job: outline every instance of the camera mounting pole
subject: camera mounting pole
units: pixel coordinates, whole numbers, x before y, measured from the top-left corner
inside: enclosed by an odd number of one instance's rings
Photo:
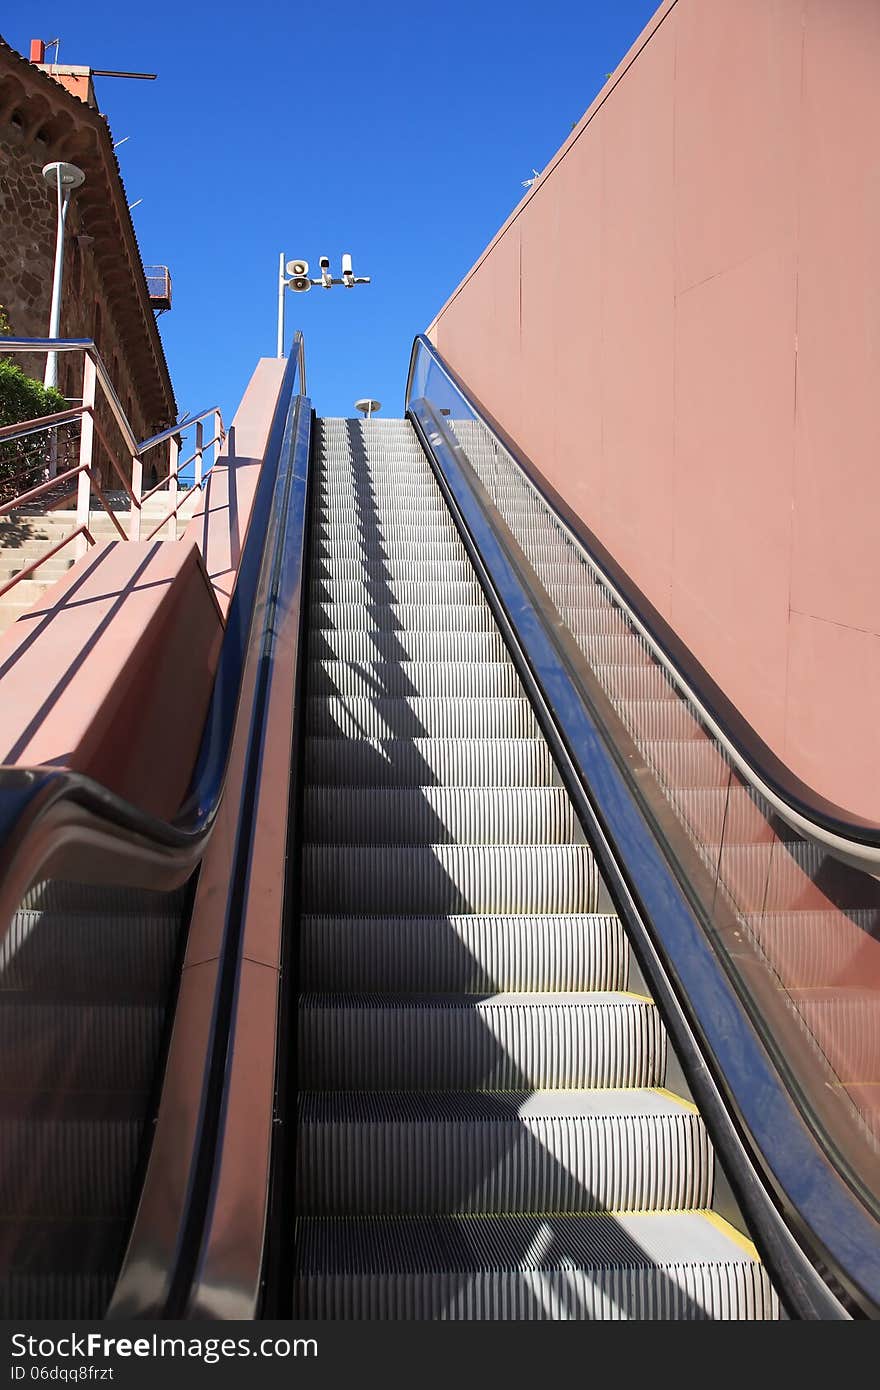
[[[285,253],[281,252],[279,260],[278,302],[277,357],[283,358],[285,303],[284,292],[287,287],[298,293],[305,292],[316,286],[329,289],[336,285],[342,285],[347,288],[371,282],[371,276],[354,276],[351,255],[345,252],[341,258],[341,277],[333,277],[330,272],[330,258],[324,254],[319,258],[320,278],[309,278],[309,263],[304,260],[292,260],[285,263]]]

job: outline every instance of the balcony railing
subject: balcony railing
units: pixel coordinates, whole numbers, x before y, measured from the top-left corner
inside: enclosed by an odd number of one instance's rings
[[[144,269],[149,295],[153,309],[161,312],[171,308],[172,296],[171,275],[168,267],[161,265],[144,266]]]

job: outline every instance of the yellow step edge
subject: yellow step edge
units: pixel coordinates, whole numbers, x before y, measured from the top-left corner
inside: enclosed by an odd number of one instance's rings
[[[699,1114],[698,1107],[691,1101],[664,1087],[656,1087],[652,1090],[657,1094],[673,1101],[678,1104],[683,1108],[695,1114]]]
[[[704,1214],[707,1220],[751,1257],[756,1262],[760,1263],[760,1256],[753,1242],[722,1217],[713,1211],[705,1211]]]

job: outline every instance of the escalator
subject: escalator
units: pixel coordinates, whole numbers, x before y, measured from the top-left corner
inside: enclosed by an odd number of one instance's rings
[[[0,773],[0,911],[16,905],[2,955],[4,1313],[13,1317],[399,1319],[840,1319],[880,1315],[880,1207],[877,1032],[880,835],[753,766],[725,725],[724,705],[655,634],[624,583],[423,338],[415,344],[404,420],[314,420],[299,335],[278,396],[192,786],[175,821],[161,824],[86,780],[44,770]]]
[[[298,1060],[299,1105],[295,1317],[322,1319],[776,1317],[779,1303],[749,1238],[712,1210],[716,1163],[704,1124],[687,1095],[669,1090],[670,1048],[656,1007],[634,978],[624,930],[415,432],[409,422],[323,420],[319,426],[308,654]]]
[[[3,1184],[3,1279],[0,1285],[0,1315],[7,1318],[98,1318],[108,1305],[128,1234],[171,1017],[188,907],[187,889],[166,893],[55,880],[38,883],[25,895],[4,943],[0,1023]]]

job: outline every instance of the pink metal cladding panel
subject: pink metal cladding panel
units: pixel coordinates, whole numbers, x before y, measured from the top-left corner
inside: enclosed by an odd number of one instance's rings
[[[668,30],[675,49],[674,121],[675,125],[676,290],[680,292],[769,249],[793,245],[796,231],[799,124],[802,59],[802,27],[806,0],[722,0],[709,5],[680,0]],[[644,111],[641,59],[638,71],[630,74]],[[661,103],[651,103],[655,116]]]
[[[188,783],[211,688],[223,625],[195,546],[155,543],[109,542],[96,547],[0,638],[0,763],[22,765],[54,765],[86,773],[152,813],[173,816]]]
[[[260,359],[231,426],[219,458],[208,478],[203,501],[188,526],[184,538],[199,546],[222,613],[225,617],[230,602],[268,436],[285,366],[285,359]]]
[[[832,759],[839,775],[852,783],[865,779],[880,787],[880,738],[876,734],[880,680],[880,635],[792,612],[790,625],[788,686],[790,703],[798,690],[811,690],[814,696],[807,707],[797,709],[797,719],[787,720],[786,760],[803,768],[805,780],[815,785],[819,781],[824,764]],[[853,738],[852,726],[859,730],[875,730],[875,736],[860,743]]]
[[[661,611],[668,615],[672,584],[675,507],[673,443],[674,357],[674,219],[673,194],[674,131],[671,104],[663,98],[672,87],[675,58],[674,30],[663,25],[641,57],[639,83],[622,84],[617,98],[605,108],[601,129],[602,166],[601,379],[602,462],[601,523],[615,526],[617,559],[628,570],[639,567]],[[645,100],[658,114],[650,124],[644,122]],[[638,406],[634,408],[632,386],[638,382]],[[650,533],[653,542],[646,548],[645,536]]]
[[[679,297],[676,318],[676,409],[673,602],[670,620],[729,696],[774,747],[781,749],[784,743],[791,529],[792,422],[794,405],[794,374],[791,350],[795,321],[795,299],[790,256],[771,250],[691,289]]]
[[[871,0],[671,0],[657,14],[577,128],[428,330],[443,354],[625,568],[775,751],[822,794],[866,817],[880,818],[880,667],[866,638],[880,634],[880,470],[880,421],[876,385],[880,375],[880,180],[876,175],[876,132],[880,125],[880,8]],[[834,648],[817,626],[808,649],[828,658],[808,660],[803,624],[838,623],[853,639]]]
[[[805,35],[801,202],[798,273],[798,406],[794,503],[797,517],[792,570],[792,608],[804,619],[826,620],[880,636],[880,273],[880,179],[877,162],[877,133],[880,126],[880,7],[869,0],[852,0],[844,5],[810,4]],[[880,738],[876,738],[870,776],[880,786]],[[880,688],[875,682],[872,692],[876,709]]]

